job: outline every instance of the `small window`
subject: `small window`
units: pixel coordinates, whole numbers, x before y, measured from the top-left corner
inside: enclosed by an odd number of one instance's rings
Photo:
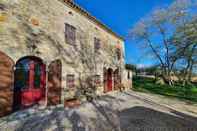
[[[75,76],[72,74],[68,74],[67,76],[66,83],[67,81],[67,86],[68,88],[72,88],[75,87]]]
[[[76,37],[76,28],[73,26],[66,23],[65,24],[65,39],[66,43],[70,44],[71,45],[75,45]]]
[[[117,59],[120,60],[121,58],[121,50],[119,48],[117,49],[116,50]]]
[[[128,76],[127,77],[129,81],[130,78],[130,72],[128,70]]]
[[[96,86],[100,86],[101,84],[101,76],[99,75],[95,75],[94,78],[94,82]]]
[[[100,39],[99,39],[95,37],[94,40],[94,47],[96,53],[101,47],[101,43]]]

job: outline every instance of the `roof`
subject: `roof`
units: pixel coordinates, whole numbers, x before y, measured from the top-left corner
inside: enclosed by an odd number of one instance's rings
[[[111,29],[104,24],[93,16],[88,12],[84,9],[80,7],[80,6],[73,2],[71,1],[73,0],[60,0],[64,3],[65,3],[70,7],[76,10],[83,15],[89,19],[94,22],[99,26],[105,30],[109,33],[118,38],[119,39],[123,40],[124,42],[124,38],[111,30]]]

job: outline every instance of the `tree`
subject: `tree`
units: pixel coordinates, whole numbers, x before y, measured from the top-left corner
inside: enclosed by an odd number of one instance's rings
[[[183,72],[181,76],[180,73],[178,73],[179,77],[183,82],[184,85],[191,82],[191,79],[193,70],[197,63],[197,23],[196,25],[197,19],[193,18],[191,22],[185,23],[185,25],[183,26],[178,27],[174,35],[172,40],[174,45],[176,46],[176,51],[174,52],[174,56],[179,57],[178,61],[177,60],[176,65],[177,67],[179,72]],[[185,64],[182,64],[183,62],[185,62]],[[182,63],[180,63],[178,62],[182,62]],[[182,68],[179,67],[181,66]]]
[[[139,43],[143,50],[145,50],[146,54],[151,54],[152,58],[156,58],[160,65],[161,65],[162,73],[162,77],[164,81],[170,85],[172,85],[173,84],[172,77],[174,65],[175,65],[178,59],[180,59],[182,54],[178,53],[175,54],[177,55],[171,55],[177,51],[177,45],[171,40],[176,34],[179,27],[184,26],[185,29],[186,23],[188,23],[195,14],[195,9],[194,7],[195,5],[193,0],[176,0],[176,1],[172,3],[169,7],[161,8],[157,8],[152,12],[148,15],[139,21],[131,30],[129,36],[136,42],[134,43]]]
[[[145,49],[149,54],[152,53],[153,55],[153,57],[157,58],[162,68],[163,73],[162,74],[163,79],[170,84],[171,84],[171,81],[168,79],[170,78],[171,66],[173,63],[170,63],[169,57],[169,53],[170,45],[168,41],[169,36],[168,35],[169,31],[167,27],[168,23],[168,13],[166,10],[162,9],[158,9],[153,12],[147,17],[138,22],[131,31],[130,34],[130,36],[137,42],[141,42],[139,43],[143,45],[143,49]]]

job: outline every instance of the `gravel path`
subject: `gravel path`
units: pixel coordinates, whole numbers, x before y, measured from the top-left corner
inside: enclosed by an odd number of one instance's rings
[[[144,95],[143,93],[138,93],[131,91],[129,91],[119,95],[127,100],[128,98],[127,105],[124,106],[126,106],[130,105],[124,109],[121,110],[119,114],[120,120],[120,125],[122,130],[125,131],[150,131],[196,131],[197,129],[197,118],[195,115],[184,110],[185,109],[187,105],[184,105],[183,111],[181,113],[180,111],[181,109],[179,104],[182,104],[182,102],[174,99],[172,103],[175,101],[177,102],[176,105],[178,105],[179,111],[176,110],[174,105],[170,105],[170,101],[167,106],[166,104],[166,100],[161,96],[159,96],[149,97],[153,94],[148,94]],[[192,109],[197,107],[194,104]],[[188,109],[189,108],[193,105],[188,105]]]
[[[19,112],[13,114],[0,120],[0,131],[197,131],[197,118],[193,110],[197,106],[194,104],[190,105],[186,104],[183,105],[184,109],[179,105],[184,103],[182,101],[174,100],[166,104],[166,100],[167,101],[172,99],[165,98],[156,95],[139,93],[131,91],[127,91],[122,93],[118,92],[110,93],[105,96],[103,96],[96,100],[91,103],[83,103],[80,107],[72,109],[64,108],[60,106],[56,107],[50,107],[47,109],[41,109],[33,108]],[[175,105],[179,107],[176,109]],[[185,110],[188,106],[189,109]]]

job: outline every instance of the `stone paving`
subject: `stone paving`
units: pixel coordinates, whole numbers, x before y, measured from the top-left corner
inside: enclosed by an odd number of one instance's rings
[[[122,93],[118,92],[110,93],[105,96],[103,96],[96,100],[91,103],[83,103],[80,107],[72,109],[64,108],[63,106],[59,105],[55,107],[49,107],[46,109],[39,109],[36,107],[15,113],[9,116],[0,119],[0,131],[62,131],[197,131],[197,118],[195,115],[196,109],[196,105],[193,103],[189,105],[181,101],[174,99],[170,102],[166,104],[169,98],[164,98],[160,96],[149,94],[139,93],[131,91],[127,91]],[[181,107],[182,103],[184,105]]]

